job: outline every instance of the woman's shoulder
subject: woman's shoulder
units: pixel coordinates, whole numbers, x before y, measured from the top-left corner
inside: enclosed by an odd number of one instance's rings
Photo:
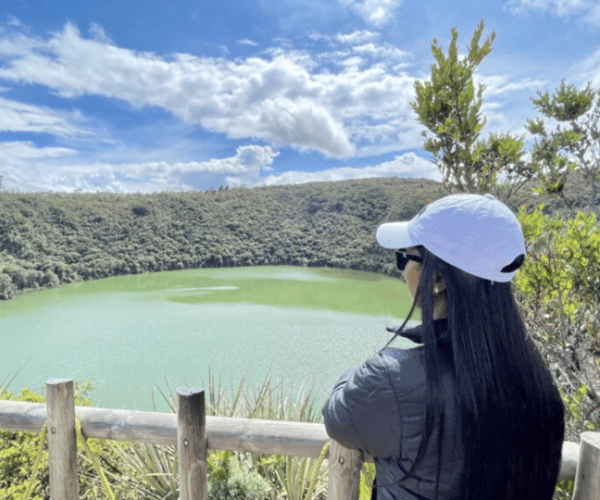
[[[388,366],[398,366],[415,361],[420,361],[424,359],[424,347],[420,345],[418,346],[402,348],[396,347],[389,347],[380,351],[374,356],[370,358],[371,362],[376,363],[384,364]]]
[[[398,396],[406,391],[410,391],[425,383],[424,350],[422,346],[408,348],[394,348],[390,347],[382,350],[369,358],[353,372],[354,383],[364,386],[385,388]]]

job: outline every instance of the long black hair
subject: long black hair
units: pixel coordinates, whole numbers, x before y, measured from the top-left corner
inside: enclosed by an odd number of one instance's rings
[[[442,403],[442,374],[449,369],[455,379],[455,397],[460,423],[461,440],[463,444],[464,466],[461,485],[461,500],[548,500],[552,498],[559,471],[564,430],[564,406],[548,368],[527,334],[509,283],[495,283],[466,273],[438,258],[423,247],[418,247],[423,259],[418,295],[422,312],[422,341],[425,353],[426,401],[424,438],[411,471],[415,470],[424,457],[427,444],[434,431],[444,432],[444,409]],[[441,329],[433,321],[434,281],[440,274],[445,282],[448,306],[447,328]]]

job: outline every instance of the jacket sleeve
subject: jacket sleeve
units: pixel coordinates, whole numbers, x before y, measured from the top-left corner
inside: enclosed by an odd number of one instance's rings
[[[323,412],[326,429],[329,436],[347,448],[360,450],[374,457],[383,458],[395,457],[399,454],[402,429],[400,427],[399,405],[392,387],[383,354],[378,353],[357,368],[346,371],[336,384],[324,407]]]

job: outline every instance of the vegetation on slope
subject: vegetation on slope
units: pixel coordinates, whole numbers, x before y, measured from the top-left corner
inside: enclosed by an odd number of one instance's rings
[[[428,201],[444,194],[438,183],[425,180],[389,178],[262,188],[144,195],[84,194],[34,194],[0,193],[0,299],[7,299],[24,290],[57,286],[63,283],[135,273],[205,267],[224,267],[258,265],[328,266],[388,273],[394,270],[390,258],[376,245],[374,233],[378,224],[385,220],[410,218]]]

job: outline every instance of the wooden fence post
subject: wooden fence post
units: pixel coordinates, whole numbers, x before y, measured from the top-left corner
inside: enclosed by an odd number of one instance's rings
[[[360,475],[362,467],[362,461],[361,452],[354,450],[349,450],[332,439],[329,451],[329,469],[328,500],[358,500],[359,496]]]
[[[600,500],[600,433],[596,432],[584,432],[581,436],[579,457],[575,479],[573,500]]]
[[[55,500],[78,500],[77,458],[75,420],[74,389],[73,381],[69,379],[61,379],[49,378],[46,383],[47,409],[47,420],[49,463],[50,499]]]
[[[207,500],[207,465],[205,401],[204,390],[182,388],[177,390],[178,407],[177,440],[179,463],[180,493],[180,500]]]

